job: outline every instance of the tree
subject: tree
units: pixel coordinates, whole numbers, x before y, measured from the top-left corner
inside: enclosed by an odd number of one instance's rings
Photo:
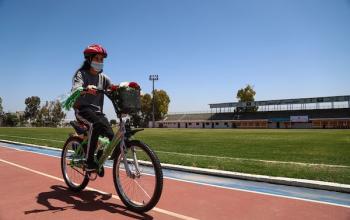
[[[63,119],[64,119],[66,115],[62,110],[62,109],[61,105],[59,101],[55,101],[57,102],[51,102],[51,109],[50,113],[52,125],[55,127],[57,127],[62,120]]]
[[[4,117],[3,109],[2,104],[2,99],[0,96],[0,126],[2,126]]]
[[[57,100],[56,102],[52,101],[50,102],[46,102],[44,106],[41,107],[36,116],[36,120],[35,125],[38,126],[57,127],[62,120],[64,117],[65,119],[65,114],[62,110],[62,108],[59,102]]]
[[[153,109],[152,104],[152,99],[151,95],[146,93],[146,94],[142,95],[141,98],[141,115],[132,115],[131,121],[134,126],[140,126],[147,127],[150,120],[151,122],[152,118],[152,113]],[[166,114],[168,113],[168,109],[170,101],[170,99],[165,90],[156,90],[154,91],[155,111],[155,120],[159,120],[163,119]]]
[[[49,104],[47,101],[44,106],[42,106],[36,115],[35,120],[35,126],[43,126],[47,125],[47,123],[49,119]]]
[[[40,105],[40,98],[36,96],[32,96],[25,99],[26,108],[25,111],[25,117],[28,121],[28,119],[31,121],[36,118],[37,115],[39,111]]]
[[[167,113],[168,113],[168,109],[170,101],[170,99],[166,92],[163,90],[155,90],[154,98],[155,100],[155,121],[162,120]]]
[[[6,113],[5,116],[4,121],[4,125],[7,126],[13,127],[17,125],[19,121],[19,120],[16,114],[14,113]]]
[[[147,94],[142,95],[141,98],[141,116],[139,122],[142,127],[147,127],[149,121],[151,120],[152,116],[152,100],[151,95],[146,93]],[[133,120],[135,116],[131,118]],[[136,120],[137,122],[137,119]]]
[[[0,118],[3,113],[2,100],[1,96],[0,99]]]
[[[145,127],[147,126],[142,119],[142,113],[137,113],[135,114],[136,113],[129,115],[131,116],[130,119],[130,125],[134,126],[135,127],[141,127],[139,126]]]
[[[245,103],[245,106],[241,107],[237,107],[236,110],[238,112],[255,112],[259,109],[258,108],[257,106],[250,106],[250,103],[254,101],[255,100],[254,97],[256,94],[255,90],[254,90],[253,86],[252,86],[248,84],[246,87],[239,90],[238,91],[236,96],[239,101],[239,103]]]
[[[25,126],[27,124],[27,120],[26,122],[24,115],[20,114],[22,115],[19,115],[19,126]]]

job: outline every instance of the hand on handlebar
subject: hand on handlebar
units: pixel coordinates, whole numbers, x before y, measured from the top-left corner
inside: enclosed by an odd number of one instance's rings
[[[82,94],[86,94],[97,95],[97,93],[103,93],[105,94],[116,91],[119,87],[118,85],[110,84],[112,85],[108,86],[107,90],[105,91],[102,89],[97,88],[95,85],[89,85],[83,89]]]
[[[94,89],[92,90],[97,90],[97,87],[94,85],[89,85],[85,88],[87,89],[90,90]]]
[[[84,90],[84,94],[98,95],[97,94],[97,87],[94,85],[88,85]]]
[[[108,90],[112,92],[117,90],[118,89],[118,85],[111,84],[108,88]]]

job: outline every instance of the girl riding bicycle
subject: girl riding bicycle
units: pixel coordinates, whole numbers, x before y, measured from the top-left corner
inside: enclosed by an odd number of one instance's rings
[[[109,159],[113,161],[112,171],[114,185],[120,199],[130,210],[137,212],[145,212],[155,207],[161,196],[163,185],[163,175],[161,165],[157,156],[153,150],[146,144],[132,137],[137,133],[144,129],[132,129],[128,123],[123,120],[123,115],[128,114],[137,114],[141,110],[140,92],[141,88],[137,83],[133,82],[127,83],[122,83],[118,86],[114,86],[106,75],[102,73],[103,69],[103,60],[108,56],[106,51],[101,45],[91,45],[84,50],[85,60],[83,64],[76,72],[73,78],[73,82],[72,93],[63,104],[65,109],[69,109],[73,106],[77,120],[89,127],[89,129],[81,129],[76,122],[71,123],[77,133],[69,136],[62,149],[61,160],[61,167],[63,178],[69,189],[75,192],[80,192],[88,185],[89,181],[94,181],[98,176],[103,178],[104,174],[103,164]],[[118,120],[119,124],[114,134],[103,112],[104,95],[111,101]],[[109,138],[110,144],[103,143],[99,149],[95,157],[96,146],[101,135]]]
[[[94,153],[96,149],[99,135],[108,137],[110,141],[113,137],[113,131],[108,121],[103,112],[104,96],[102,93],[97,93],[95,89],[101,89],[105,90],[110,87],[116,87],[111,84],[111,80],[103,73],[103,62],[107,55],[107,51],[100,45],[94,44],[87,47],[84,51],[85,60],[81,67],[76,72],[73,77],[73,81],[72,92],[82,87],[86,90],[81,92],[81,96],[78,98],[73,106],[77,120],[89,127],[87,153],[88,157],[86,171],[95,171],[98,167],[94,159]]]

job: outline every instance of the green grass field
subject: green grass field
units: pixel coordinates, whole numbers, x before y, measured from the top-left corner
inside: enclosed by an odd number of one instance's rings
[[[232,130],[226,129],[148,129],[137,134],[135,138],[141,140],[151,146],[157,153],[161,162],[182,165],[218,169],[231,171],[265,175],[298,178],[318,180],[350,184],[350,130],[285,130],[253,129],[236,129]],[[0,128],[0,139],[4,139],[55,147],[61,147],[68,136],[74,130],[67,128]]]

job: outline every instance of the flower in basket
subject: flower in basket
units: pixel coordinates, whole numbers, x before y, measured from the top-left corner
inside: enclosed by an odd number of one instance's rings
[[[140,90],[140,85],[139,87],[138,83],[134,82],[123,82],[119,84],[119,88],[128,90],[132,89],[136,90]]]
[[[129,85],[129,87],[133,88],[137,90],[141,89],[140,88],[140,86],[135,82],[130,82]]]

